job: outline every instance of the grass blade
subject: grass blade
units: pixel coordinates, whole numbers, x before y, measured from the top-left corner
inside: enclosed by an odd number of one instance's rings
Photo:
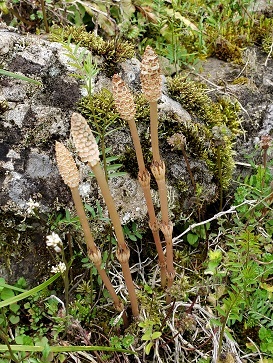
[[[28,82],[33,83],[40,86],[42,83],[26,76],[18,74],[13,72],[7,71],[3,69],[0,68],[0,74],[17,79]]]

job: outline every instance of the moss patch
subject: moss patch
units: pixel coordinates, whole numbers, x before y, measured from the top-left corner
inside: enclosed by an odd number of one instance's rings
[[[181,122],[182,133],[185,134],[189,148],[189,152],[202,158],[213,172],[216,178],[218,170],[217,165],[217,144],[211,130],[215,126],[222,127],[224,126],[230,130],[230,134],[223,136],[223,141],[221,149],[221,160],[223,167],[222,173],[223,181],[223,189],[227,188],[231,179],[234,167],[233,152],[233,142],[235,138],[239,133],[240,120],[238,116],[239,106],[237,102],[233,102],[228,98],[220,98],[216,103],[206,94],[204,85],[187,79],[181,76],[178,76],[168,80],[168,88],[172,98],[179,102],[193,117],[193,122],[185,123]],[[171,130],[173,133],[178,131]]]
[[[66,27],[62,28],[57,27],[52,29],[51,40],[61,42],[67,41],[69,39],[77,44],[79,44],[84,47],[85,47],[91,51],[93,55],[103,56],[104,60],[102,67],[109,74],[114,74],[117,67],[117,64],[133,57],[135,53],[135,48],[134,44],[127,41],[123,41],[116,39],[106,41],[102,38],[98,36],[93,33],[87,32],[83,26],[79,27],[71,26]]]

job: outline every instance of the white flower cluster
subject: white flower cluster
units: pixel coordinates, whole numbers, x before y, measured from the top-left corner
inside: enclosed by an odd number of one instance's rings
[[[28,215],[34,215],[35,213],[35,209],[38,209],[40,206],[38,202],[34,202],[32,198],[31,197],[27,203],[26,201],[27,209],[26,211]]]
[[[46,243],[48,247],[53,247],[56,252],[59,253],[61,252],[63,244],[58,234],[52,232],[52,234],[47,236],[46,239]]]
[[[55,266],[52,266],[51,271],[53,273],[57,273],[59,272],[64,273],[66,269],[66,266],[64,262],[59,262],[59,264]]]

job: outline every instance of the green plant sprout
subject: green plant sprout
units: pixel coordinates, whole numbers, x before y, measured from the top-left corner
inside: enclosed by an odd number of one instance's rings
[[[66,55],[70,60],[69,64],[77,70],[77,73],[72,73],[71,75],[76,78],[82,81],[82,87],[86,92],[89,98],[92,97],[94,77],[98,74],[98,69],[93,61],[91,52],[84,48],[80,48],[81,44],[79,43],[75,45],[71,43],[71,36],[68,36],[67,42],[63,42],[62,45],[67,51]]]
[[[149,355],[150,352],[155,343],[155,340],[159,339],[161,337],[162,333],[161,331],[158,331],[154,329],[154,326],[157,324],[153,321],[148,319],[144,321],[139,323],[138,326],[143,329],[143,334],[141,338],[141,339],[147,343],[145,346],[145,354]]]
[[[132,345],[134,341],[134,337],[131,335],[128,334],[123,337],[114,336],[110,338],[110,345],[113,347],[121,349],[123,348],[127,349]]]
[[[28,331],[26,330],[15,328],[17,333],[13,340],[17,343],[12,345],[7,331],[9,326],[16,327],[20,321],[21,317],[21,307],[18,303],[24,299],[30,298],[29,302],[25,303],[23,306],[31,316],[32,323],[31,328],[35,330],[35,324],[37,324],[37,334],[46,334],[49,328],[40,326],[41,314],[41,308],[36,305],[38,294],[43,292],[44,289],[55,281],[61,275],[58,273],[42,284],[30,290],[26,291],[18,286],[25,286],[23,279],[18,280],[17,286],[12,286],[8,284],[1,277],[0,286],[0,302],[1,306],[0,321],[0,338],[6,343],[0,345],[0,352],[4,353],[6,357],[16,363],[27,357],[25,353],[30,353],[34,363],[37,356],[37,362],[40,362],[39,356],[42,362],[47,362],[51,361],[50,355],[54,354],[58,354],[59,361],[62,362],[62,353],[68,352],[87,351],[125,352],[131,354],[135,354],[127,349],[132,341],[129,336],[125,337],[122,346],[127,348],[115,346],[111,347],[95,346],[50,346],[48,340],[45,336],[34,339],[28,335]],[[55,332],[54,334],[62,333],[65,328],[65,320],[60,317],[56,317],[58,310],[58,300],[51,297],[45,305],[47,313],[55,323],[52,328]],[[13,292],[23,292],[17,296]],[[32,355],[40,352],[40,355]],[[37,310],[35,316],[35,309]]]
[[[132,222],[130,226],[129,224],[123,226],[123,230],[126,238],[129,238],[130,240],[136,242],[139,238],[140,240],[142,239],[142,235],[140,230],[138,228],[137,224],[134,222]]]

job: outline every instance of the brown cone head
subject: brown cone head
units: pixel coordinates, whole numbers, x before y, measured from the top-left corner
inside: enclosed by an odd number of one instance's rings
[[[150,102],[155,102],[161,97],[162,91],[162,84],[160,67],[158,57],[154,51],[150,46],[147,46],[142,59],[140,76],[142,87],[142,91],[146,99]]]
[[[78,170],[74,160],[70,153],[67,149],[62,143],[58,142],[57,141],[55,145],[56,155],[57,165],[61,176],[64,181],[64,183],[68,185],[71,188],[75,188],[79,186],[79,181],[80,179]]]
[[[112,79],[112,85],[113,95],[115,106],[120,115],[124,120],[128,121],[133,120],[136,112],[134,101],[131,93],[125,83],[121,78],[119,75],[115,74]]]
[[[84,162],[88,162],[92,167],[96,165],[100,161],[99,156],[99,152],[97,143],[89,126],[85,118],[78,113],[73,113],[71,120],[71,132],[74,144],[80,157]]]

